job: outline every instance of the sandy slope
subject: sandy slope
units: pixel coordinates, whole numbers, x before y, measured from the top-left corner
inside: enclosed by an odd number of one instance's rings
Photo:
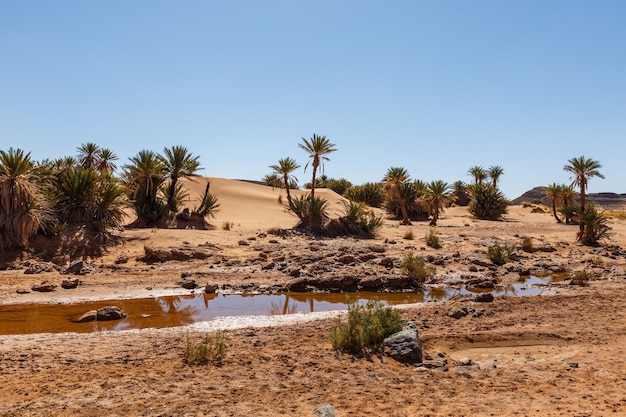
[[[427,304],[401,310],[404,317],[417,323],[427,356],[446,365],[448,371],[420,370],[380,357],[358,359],[332,351],[328,336],[332,318],[275,327],[256,327],[228,330],[228,355],[222,366],[186,367],[181,359],[186,332],[196,338],[212,328],[201,327],[80,335],[74,334],[15,336],[0,337],[0,415],[5,416],[142,416],[310,416],[314,407],[331,402],[340,416],[501,416],[505,415],[580,416],[626,415],[626,312],[623,307],[626,291],[626,258],[574,243],[575,227],[555,223],[551,214],[531,212],[531,208],[511,207],[506,222],[476,221],[461,207],[449,209],[437,227],[444,246],[440,251],[425,247],[422,239],[430,228],[426,222],[400,228],[396,221],[387,220],[376,240],[362,242],[351,239],[316,240],[298,236],[277,240],[282,254],[307,252],[313,243],[326,245],[327,251],[357,251],[374,244],[386,248],[385,256],[400,257],[409,250],[425,255],[452,257],[454,253],[483,256],[487,245],[499,242],[519,244],[522,236],[531,236],[537,245],[550,244],[556,252],[531,254],[526,262],[562,264],[571,269],[597,267],[607,271],[588,288],[561,286],[541,296],[525,298],[502,298],[489,305],[460,300]],[[281,191],[254,184],[213,178],[210,187],[220,200],[221,208],[210,230],[125,229],[126,244],[111,248],[92,261],[101,268],[99,273],[82,277],[83,283],[77,290],[17,295],[17,288],[26,288],[45,279],[58,283],[63,277],[56,272],[25,276],[23,269],[0,271],[0,296],[4,304],[37,301],[60,302],[75,299],[123,297],[180,291],[176,285],[182,271],[206,271],[208,261],[170,262],[150,266],[138,260],[146,247],[166,247],[216,245],[216,255],[237,263],[259,255],[255,245],[267,245],[272,236],[261,237],[270,227],[291,228],[297,220],[277,202]],[[291,279],[277,272],[246,274],[225,271],[210,277],[219,282],[271,285]],[[448,261],[438,268],[438,275],[469,273],[467,265]],[[626,246],[626,223],[613,220],[613,245]],[[456,320],[446,314],[462,307],[473,307],[481,313]],[[466,373],[455,366],[466,357],[481,367]],[[340,197],[330,191],[319,192],[338,210]],[[192,185],[191,198],[205,190],[201,179]],[[34,260],[32,254],[13,260],[15,265]],[[409,229],[417,237],[413,242],[402,239]],[[377,273],[379,265],[371,265],[362,270]],[[232,230],[222,230],[223,222],[233,222]],[[232,321],[217,323],[232,329]],[[238,244],[242,240],[254,243],[248,247]],[[127,262],[117,265],[119,258],[127,258]]]

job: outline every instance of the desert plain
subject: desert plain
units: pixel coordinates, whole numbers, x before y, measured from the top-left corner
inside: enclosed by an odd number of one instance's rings
[[[314,408],[330,403],[338,416],[626,416],[626,221],[611,218],[612,238],[596,248],[576,243],[576,226],[557,223],[549,209],[533,204],[511,206],[503,221],[475,220],[464,207],[448,207],[435,228],[443,246],[435,250],[423,242],[431,227],[425,221],[406,226],[387,218],[374,239],[318,238],[290,232],[298,220],[283,207],[280,189],[239,181],[213,178],[211,188],[220,201],[220,210],[207,229],[126,228],[119,233],[123,240],[96,253],[81,249],[90,242],[39,242],[31,252],[1,254],[0,302],[3,306],[30,303],[71,303],[88,300],[110,300],[190,293],[179,285],[182,276],[217,285],[224,292],[273,292],[296,287],[294,281],[310,289],[372,285],[382,276],[387,283],[403,277],[398,263],[409,250],[425,258],[437,272],[426,288],[456,287],[472,280],[497,280],[502,285],[517,283],[527,274],[546,276],[556,273],[565,278],[538,288],[537,295],[521,297],[510,294],[479,304],[471,294],[398,307],[403,318],[416,323],[427,366],[400,363],[381,354],[360,358],[333,350],[329,334],[337,315],[296,315],[238,321],[218,320],[198,326],[88,333],[43,333],[0,336],[0,416],[312,416]],[[189,366],[182,362],[185,341],[221,329],[225,330],[228,353],[220,365]],[[61,268],[80,258],[91,267],[75,289],[41,293],[29,289],[43,282],[58,284],[66,277]],[[517,246],[514,259],[502,266],[490,265],[485,254],[488,247],[497,243]],[[594,278],[586,286],[570,285],[568,277],[577,270],[587,270]],[[336,214],[341,211],[340,197],[330,191],[318,190]],[[173,258],[146,259],[146,253],[173,253]],[[523,238],[532,238],[534,252],[521,250]],[[190,186],[197,196],[204,188],[201,179]],[[456,319],[454,313],[463,309],[470,313]],[[413,232],[414,240],[405,239],[408,230]]]

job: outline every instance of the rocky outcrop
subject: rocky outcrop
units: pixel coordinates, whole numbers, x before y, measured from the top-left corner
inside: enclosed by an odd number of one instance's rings
[[[115,306],[108,306],[98,310],[92,310],[85,313],[79,318],[75,322],[81,323],[93,321],[110,321],[119,320],[127,317],[126,313],[122,311],[119,307]]]

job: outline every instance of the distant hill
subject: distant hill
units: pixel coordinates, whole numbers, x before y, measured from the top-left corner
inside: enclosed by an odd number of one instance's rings
[[[626,208],[626,193],[619,194],[610,192],[602,192],[600,193],[591,193],[586,195],[587,201],[593,202],[605,209],[622,209]],[[512,204],[519,204],[523,202],[538,201],[542,201],[546,204],[549,204],[544,194],[545,187],[541,186],[540,187],[536,187],[524,193],[512,201]]]

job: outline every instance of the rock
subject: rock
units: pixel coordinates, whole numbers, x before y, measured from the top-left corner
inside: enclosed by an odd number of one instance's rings
[[[17,294],[27,294],[31,292],[29,289],[23,288],[18,288],[16,291]]]
[[[62,288],[67,289],[73,289],[77,287],[79,285],[80,281],[78,278],[73,278],[75,279],[67,279],[63,280],[61,284]]]
[[[494,265],[491,261],[485,258],[481,258],[473,257],[468,259],[471,264],[483,267],[489,267]]]
[[[404,363],[422,363],[422,348],[421,343],[418,337],[418,332],[415,324],[411,322],[407,322],[406,326],[400,331],[383,340],[386,354],[397,361]]]
[[[451,317],[457,319],[459,319],[468,315],[468,313],[467,308],[461,308],[457,310],[454,311],[454,312],[447,314]]]
[[[53,264],[49,263],[31,263],[26,269],[23,274],[38,274],[46,272],[51,272],[55,271],[55,267]]]
[[[394,267],[394,258],[388,257],[384,257],[386,258],[381,259],[380,264],[388,269],[390,269]]]
[[[319,417],[336,417],[336,415],[334,409],[331,405],[327,404],[318,407],[313,410],[313,414],[315,414]]]
[[[97,319],[97,310],[92,310],[83,314],[80,318],[76,320],[76,322],[81,323],[87,322],[94,321]]]
[[[492,279],[476,278],[478,279],[473,279],[466,282],[465,285],[467,288],[471,288],[490,289],[495,288],[496,284],[496,281]]]
[[[215,283],[208,283],[205,285],[204,292],[208,294],[212,294],[217,292],[219,288],[219,285]]]
[[[337,258],[337,262],[343,264],[353,264],[356,262],[356,258],[352,255],[344,255]]]
[[[465,372],[469,372],[481,369],[479,365],[462,365],[456,367],[457,372],[461,372],[461,373]]]
[[[494,297],[493,294],[489,293],[482,293],[484,294],[480,294],[476,295],[475,300],[477,302],[492,302],[494,301]]]
[[[243,246],[249,246],[249,243],[248,242],[244,240],[240,240],[239,242],[238,240],[238,245]]]
[[[187,280],[187,279],[180,282],[179,283],[180,286],[186,289],[193,289],[197,288],[198,285],[195,280]]]
[[[49,292],[54,291],[57,286],[57,285],[49,283],[46,281],[41,284],[37,285],[35,285],[31,287],[32,291],[43,292]]]
[[[379,246],[372,245],[367,248],[372,252],[377,253],[382,253],[386,252],[386,248],[383,246]]]
[[[183,278],[183,279],[191,277],[193,275],[191,271],[185,271],[181,273],[181,278]]]
[[[276,265],[275,262],[270,262],[264,265],[263,265],[261,269],[264,270],[269,270],[274,269],[275,265]]]
[[[116,265],[128,263],[129,259],[128,256],[127,256],[121,255],[123,256],[119,256],[114,262]]]
[[[307,291],[308,283],[308,279],[305,277],[299,277],[294,279],[293,279],[288,282],[285,287],[287,291],[296,292],[305,292]]]
[[[97,311],[96,318],[99,321],[106,321],[119,320],[127,317],[126,313],[123,312],[119,307],[113,306],[107,306]]]
[[[96,267],[91,263],[84,261],[80,260],[72,263],[61,271],[61,274],[84,275],[96,273]]]

